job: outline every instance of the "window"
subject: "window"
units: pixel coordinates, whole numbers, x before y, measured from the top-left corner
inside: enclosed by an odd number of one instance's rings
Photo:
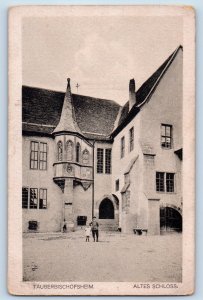
[[[172,173],[156,172],[156,191],[161,192],[165,192],[165,191],[169,193],[173,193],[174,191],[174,181],[175,175],[176,174]]]
[[[36,188],[30,188],[30,207],[28,208],[33,209],[37,209],[38,205],[38,189]]]
[[[166,192],[174,192],[174,173],[166,173]]]
[[[113,151],[109,148],[104,149],[102,148],[97,148],[97,173],[104,173],[105,171],[105,174],[111,174],[111,151]]]
[[[103,163],[104,149],[100,148],[98,148],[97,151],[97,173],[103,173]]]
[[[31,141],[31,145],[30,160],[30,167],[31,169],[35,169],[46,170],[47,168],[47,143],[41,142]]]
[[[66,142],[66,151],[67,159],[68,161],[72,161],[73,157],[73,142],[70,140]]]
[[[164,173],[162,172],[156,172],[156,191],[163,192],[164,192]]]
[[[161,127],[161,144],[162,148],[164,148],[171,149],[172,147],[172,125],[170,125],[162,124]]]
[[[31,209],[46,209],[47,207],[47,189],[43,188],[35,188],[23,187],[22,190],[22,208]],[[39,191],[39,199],[38,196],[38,189]]]
[[[129,131],[129,151],[131,152],[134,148],[134,127],[132,127]]]
[[[111,174],[111,149],[105,149],[105,173],[107,174]]]
[[[39,209],[46,209],[47,207],[47,189],[44,189],[40,188],[39,193]]]
[[[125,137],[122,137],[121,140],[121,158],[123,158],[125,154]]]
[[[29,197],[28,199],[29,189],[24,187],[22,189],[22,208],[26,208],[27,210],[28,206],[28,201]]]
[[[89,162],[89,152],[86,148],[83,152],[82,157],[83,164],[88,164]]]
[[[58,161],[62,161],[63,159],[63,145],[61,141],[60,140],[57,144],[57,159]]]
[[[76,148],[76,162],[80,162],[80,151],[81,147],[80,149],[80,145],[81,144],[77,143]]]
[[[40,143],[40,149],[39,164],[39,169],[42,170],[46,170],[47,168],[47,144],[45,143]]]
[[[38,169],[38,155],[39,143],[37,142],[31,141],[31,147],[30,162],[30,168],[33,169]]]
[[[115,190],[118,191],[119,191],[119,180],[120,179],[116,180],[115,185]]]

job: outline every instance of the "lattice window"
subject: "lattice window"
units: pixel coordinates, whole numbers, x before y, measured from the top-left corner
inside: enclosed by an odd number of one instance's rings
[[[47,168],[47,143],[44,143],[40,142],[40,146],[39,161],[39,169],[42,170],[46,170]]]
[[[100,148],[98,148],[97,151],[97,173],[103,173],[103,161],[104,153],[104,149]]]
[[[37,209],[38,207],[38,189],[36,188],[30,188],[30,207],[28,208],[33,209]]]
[[[161,127],[161,144],[162,148],[164,148],[171,149],[172,147],[172,125],[162,124]]]
[[[47,207],[47,189],[40,188],[39,193],[39,209],[46,209]]]
[[[156,191],[161,192],[173,193],[175,190],[175,175],[176,174],[172,173],[156,172]]]
[[[166,192],[174,192],[174,173],[166,173]]]
[[[30,160],[30,168],[33,169],[38,169],[38,158],[39,146],[39,142],[31,141],[31,145]]]
[[[26,208],[28,208],[29,198],[29,188],[23,187],[22,190],[22,208],[28,209]]]
[[[164,172],[156,172],[156,191],[163,192],[165,191],[164,184]]]
[[[105,172],[106,174],[110,174],[111,172],[111,149],[105,149]]]

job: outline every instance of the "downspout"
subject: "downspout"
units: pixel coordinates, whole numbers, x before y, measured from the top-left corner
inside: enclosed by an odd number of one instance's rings
[[[95,146],[95,140],[93,140],[93,167],[92,180],[93,178],[92,185],[92,220],[94,216],[94,168],[95,170],[94,161],[94,156],[95,150],[94,152]]]

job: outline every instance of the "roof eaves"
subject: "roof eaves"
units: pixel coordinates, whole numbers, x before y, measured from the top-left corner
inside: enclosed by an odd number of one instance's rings
[[[169,67],[173,61],[177,54],[180,49],[184,49],[183,48],[181,45],[178,47],[177,48],[172,55],[170,59],[163,70],[153,86],[152,87],[148,94],[142,102],[137,105],[137,107],[142,107],[150,98],[158,85],[160,81],[163,77]]]

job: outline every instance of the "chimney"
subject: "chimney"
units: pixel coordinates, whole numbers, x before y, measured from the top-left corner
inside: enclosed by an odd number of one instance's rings
[[[136,99],[135,86],[135,82],[134,78],[130,80],[129,85],[129,112],[136,103]]]

